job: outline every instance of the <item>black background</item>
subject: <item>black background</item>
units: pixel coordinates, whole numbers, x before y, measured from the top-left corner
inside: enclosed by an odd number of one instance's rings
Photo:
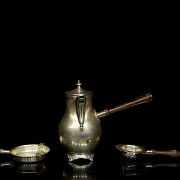
[[[131,108],[102,118],[101,121],[103,132],[103,136],[101,142],[95,151],[97,151],[98,160],[111,159],[111,155],[116,152],[115,145],[120,143],[141,145],[147,148],[155,148],[163,150],[168,149],[180,149],[179,140],[179,112],[178,67],[176,64],[178,57],[178,36],[176,24],[173,19],[177,16],[169,13],[160,12],[155,8],[153,12],[146,9],[141,13],[129,14],[127,11],[125,14],[115,11],[112,13],[101,13],[94,17],[90,11],[87,16],[83,16],[86,10],[82,14],[77,12],[75,16],[65,12],[49,10],[41,8],[41,11],[35,10],[26,12],[26,8],[22,13],[17,12],[11,16],[7,11],[2,17],[3,23],[1,35],[1,74],[0,79],[1,85],[0,142],[0,146],[5,149],[10,149],[16,146],[26,144],[43,142],[51,148],[52,158],[57,164],[62,159],[66,157],[64,148],[60,145],[58,137],[58,125],[63,115],[65,108],[65,91],[75,89],[77,80],[82,81],[82,88],[93,91],[93,101],[94,107],[97,112],[106,108],[110,108],[133,99],[139,96],[147,93],[151,93],[154,101]]]

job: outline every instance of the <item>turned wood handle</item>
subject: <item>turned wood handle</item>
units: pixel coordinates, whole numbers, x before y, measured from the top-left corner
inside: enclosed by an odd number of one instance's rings
[[[180,156],[180,152],[176,150],[160,151],[154,150],[152,150],[152,154],[157,155],[165,155],[175,157],[179,157]]]
[[[151,101],[152,101],[152,95],[149,93],[146,94],[141,96],[131,101],[118,106],[110,109],[108,110],[109,114],[111,114],[125,109],[141,104]]]
[[[97,112],[97,115],[99,118],[110,115],[110,114],[121,111],[125,109],[127,109],[131,107],[136,106],[140,104],[146,103],[147,102],[152,101],[152,95],[149,93],[146,94],[141,96],[133,100],[126,103],[124,103],[120,105],[110,109],[107,109],[107,108],[100,112]]]

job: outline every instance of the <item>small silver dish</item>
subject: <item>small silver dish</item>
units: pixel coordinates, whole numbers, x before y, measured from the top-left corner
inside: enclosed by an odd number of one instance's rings
[[[115,146],[117,147],[116,148],[121,151],[124,156],[128,158],[136,158],[138,154],[153,155],[162,155],[174,157],[180,157],[180,152],[176,150],[158,151],[160,150],[151,149],[147,149],[141,146],[135,145],[123,144],[119,144]]]

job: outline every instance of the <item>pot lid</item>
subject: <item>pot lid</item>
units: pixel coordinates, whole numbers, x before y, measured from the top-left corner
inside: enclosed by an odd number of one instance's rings
[[[85,89],[81,88],[82,82],[81,84],[79,79],[77,83],[76,82],[77,88],[71,91],[67,91],[65,92],[67,97],[76,97],[79,96],[77,97],[82,96],[89,96],[93,94],[93,92],[91,91],[83,90]]]

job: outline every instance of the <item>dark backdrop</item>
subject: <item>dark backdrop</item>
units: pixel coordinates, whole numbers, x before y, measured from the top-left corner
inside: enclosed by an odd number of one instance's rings
[[[175,83],[168,79],[161,73],[161,69],[156,70],[156,65],[150,61],[139,65],[137,61],[131,62],[122,57],[118,53],[116,62],[113,57],[102,55],[101,61],[94,56],[93,60],[87,58],[85,53],[80,64],[78,58],[72,56],[68,63],[58,52],[57,56],[59,60],[55,64],[43,54],[41,63],[31,60],[26,60],[25,56],[21,63],[16,61],[7,63],[6,68],[2,67],[3,71],[1,78],[1,139],[0,143],[2,147],[11,147],[22,144],[44,142],[51,145],[58,144],[58,125],[63,115],[65,108],[65,91],[75,89],[77,80],[80,80],[84,89],[93,91],[93,101],[94,107],[97,112],[107,108],[111,108],[122,103],[132,100],[139,96],[147,93],[151,93],[153,97],[153,101],[149,103],[144,104],[101,118],[101,122],[103,129],[103,139],[105,143],[107,142],[115,144],[120,143],[129,143],[142,144],[152,146],[161,146],[171,145],[172,148],[179,148],[178,103],[178,98],[177,80]]]
[[[83,20],[82,16],[75,17],[69,16],[65,18],[54,13],[50,15],[32,17],[31,15],[22,17],[22,15],[6,17],[4,22],[1,45],[1,74],[0,79],[1,85],[0,142],[0,146],[4,148],[11,148],[18,145],[43,142],[51,147],[52,149],[61,148],[58,137],[58,125],[63,115],[65,108],[65,91],[76,89],[76,81],[80,80],[84,89],[93,91],[93,103],[96,111],[100,111],[106,108],[110,108],[133,99],[146,93],[151,93],[153,96],[153,101],[149,103],[141,105],[113,114],[111,116],[101,118],[101,122],[103,130],[103,137],[98,149],[114,148],[116,144],[123,143],[142,145],[149,148],[174,149],[180,149],[179,142],[179,129],[178,122],[179,118],[178,107],[179,99],[177,66],[173,61],[177,59],[176,32],[176,25],[165,16],[151,16],[151,14],[144,16],[137,15],[124,18],[120,16],[113,15],[114,18],[107,17],[101,19],[93,18],[97,21],[92,21],[90,17]]]

